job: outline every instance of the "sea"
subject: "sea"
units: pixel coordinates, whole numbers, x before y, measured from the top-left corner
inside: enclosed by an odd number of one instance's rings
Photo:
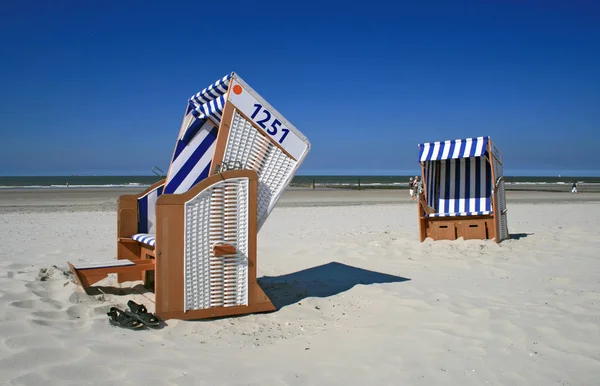
[[[87,188],[92,189],[145,188],[158,181],[160,177],[154,175],[138,176],[74,176],[22,176],[0,177],[0,189],[52,189]],[[357,176],[298,175],[294,178],[290,186],[300,188],[318,188],[367,189],[407,189],[410,176]],[[600,177],[579,177],[575,176],[561,177],[518,176],[518,177],[505,176],[507,189],[529,186],[529,190],[538,186],[543,190],[548,190],[553,187],[563,190],[576,182],[580,185],[600,185]]]

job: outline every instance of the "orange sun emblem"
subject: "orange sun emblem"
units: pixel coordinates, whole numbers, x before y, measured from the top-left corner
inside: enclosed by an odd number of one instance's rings
[[[242,88],[240,85],[235,85],[233,88],[233,92],[238,95],[240,95],[241,94],[243,89]]]

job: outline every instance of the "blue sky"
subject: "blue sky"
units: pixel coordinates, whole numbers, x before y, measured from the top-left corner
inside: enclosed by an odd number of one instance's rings
[[[154,165],[167,169],[188,97],[227,73],[234,70],[308,137],[313,148],[299,172],[303,174],[413,174],[419,168],[417,143],[489,135],[504,153],[506,174],[557,174],[600,175],[600,3],[596,1],[496,1],[326,2],[194,2],[104,1],[2,1],[0,14],[0,175],[148,174]]]

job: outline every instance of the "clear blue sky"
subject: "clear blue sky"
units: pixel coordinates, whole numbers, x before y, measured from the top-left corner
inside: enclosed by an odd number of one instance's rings
[[[313,146],[300,174],[411,174],[419,168],[417,143],[489,134],[504,153],[507,174],[559,174],[600,175],[600,1],[535,1],[525,0],[338,2],[316,1],[274,2],[144,1],[3,1],[0,7],[0,175],[115,174],[147,174],[154,165],[167,169],[188,97],[233,70],[239,74],[309,138]]]

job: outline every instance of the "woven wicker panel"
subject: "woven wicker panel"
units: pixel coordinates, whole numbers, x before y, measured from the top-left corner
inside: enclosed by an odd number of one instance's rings
[[[217,182],[185,204],[185,241],[184,268],[185,292],[184,301],[186,311],[215,307],[248,305],[248,222],[249,180],[244,177]],[[214,257],[213,246],[220,243],[233,245],[237,251],[234,255]]]
[[[502,179],[497,189],[498,198],[498,202],[497,215],[500,215],[499,222],[499,227],[500,241],[509,238],[507,220],[507,213],[505,212],[506,206],[505,188],[505,184],[504,179]],[[493,160],[496,180],[503,176],[503,166],[501,162],[494,156],[503,157],[502,156],[498,149],[494,146],[493,148],[494,154]]]
[[[259,230],[269,215],[282,193],[291,181],[295,173],[296,161],[285,153],[277,146],[267,138],[239,113],[235,111],[231,125],[223,160],[225,164],[256,171],[258,175],[258,214],[257,224]]]

